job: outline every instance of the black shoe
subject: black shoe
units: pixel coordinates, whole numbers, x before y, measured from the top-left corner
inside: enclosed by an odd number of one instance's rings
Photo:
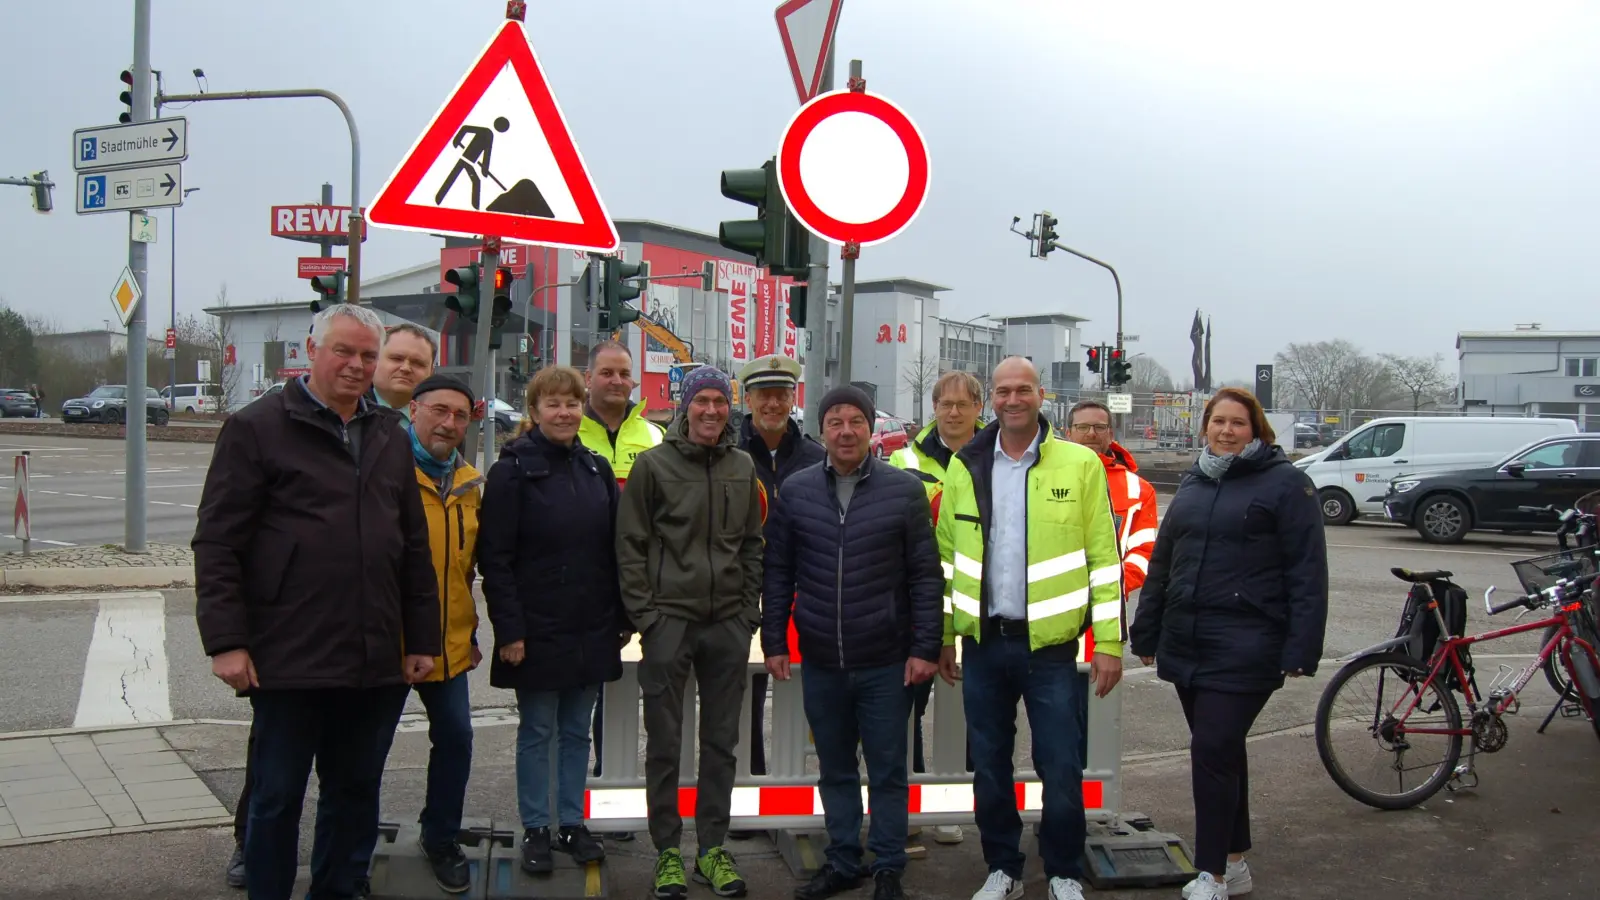
[[[438,886],[447,893],[465,893],[471,888],[471,875],[468,861],[458,843],[453,840],[438,846],[430,846],[423,844],[419,837],[419,845],[428,860]]]
[[[534,874],[545,874],[553,871],[554,865],[551,847],[551,838],[549,828],[525,829],[521,860],[521,866],[524,871]]]
[[[809,882],[795,890],[793,895],[796,900],[823,900],[836,894],[856,888],[860,885],[861,878],[847,876],[840,872],[830,863],[825,863],[815,874]]]
[[[605,848],[583,825],[561,827],[557,836],[556,849],[571,855],[577,864],[582,865],[592,862],[597,862],[605,858]]]
[[[351,895],[351,900],[370,900],[371,894],[371,883],[365,879],[361,879],[356,882],[353,892]]]
[[[226,869],[225,879],[227,886],[238,889],[246,888],[246,873],[243,850],[242,846],[236,845]]]
[[[875,884],[873,900],[904,900],[905,896],[901,884],[901,872],[890,870],[881,870],[874,875]]]

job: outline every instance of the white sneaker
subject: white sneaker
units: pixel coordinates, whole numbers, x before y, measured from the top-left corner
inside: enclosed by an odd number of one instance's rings
[[[1085,900],[1080,884],[1076,880],[1060,877],[1052,877],[1049,882],[1049,900]]]
[[[974,894],[972,900],[1018,900],[1023,896],[1024,886],[1022,882],[1013,879],[1003,871],[995,870],[990,873],[984,885],[978,892]]]
[[[1253,889],[1253,881],[1250,869],[1245,859],[1237,862],[1231,861],[1226,863],[1224,885],[1225,893],[1215,895],[1219,897],[1233,897],[1250,893]],[[1182,896],[1187,900],[1191,900],[1199,882],[1198,878],[1188,883],[1182,890]]]
[[[934,841],[941,844],[959,844],[965,839],[962,827],[958,825],[941,825],[934,828]]]

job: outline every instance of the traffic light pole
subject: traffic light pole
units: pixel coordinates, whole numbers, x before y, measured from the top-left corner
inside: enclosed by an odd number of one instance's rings
[[[125,431],[125,552],[139,554],[147,552],[146,538],[147,394],[148,350],[147,334],[148,280],[148,244],[132,240],[130,226],[128,249],[128,264],[143,299],[135,306],[127,327]],[[134,18],[132,108],[131,119],[136,123],[151,120],[150,78],[151,0],[134,0]],[[143,215],[145,210],[130,210],[130,217]]]
[[[472,357],[473,381],[472,389],[484,404],[484,415],[476,430],[469,428],[466,436],[464,456],[475,463],[486,463],[480,471],[487,472],[486,464],[493,446],[494,413],[492,408],[493,374],[490,343],[492,328],[492,292],[490,308],[485,308],[481,302],[477,311],[477,326]],[[484,237],[480,265],[479,290],[493,284],[493,274],[499,265],[500,239],[496,237]]]
[[[808,303],[807,322],[802,373],[805,385],[804,412],[804,432],[820,439],[820,402],[826,391],[826,363],[828,328],[827,313],[829,286],[829,243],[813,234],[809,243],[809,271],[807,281]],[[834,90],[834,49],[831,41],[818,93],[826,93]]]

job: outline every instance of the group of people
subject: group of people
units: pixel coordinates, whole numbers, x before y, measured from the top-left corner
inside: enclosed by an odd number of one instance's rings
[[[820,443],[792,421],[800,367],[785,356],[761,357],[739,374],[751,412],[737,414],[730,375],[708,365],[687,373],[675,417],[665,429],[642,417],[628,348],[608,342],[591,349],[588,371],[545,366],[527,384],[525,430],[505,444],[485,477],[457,451],[474,414],[471,389],[434,371],[429,333],[406,325],[387,330],[372,311],[342,303],[318,314],[309,343],[310,373],[231,417],[220,432],[195,535],[199,633],[216,675],[250,700],[255,714],[229,879],[253,900],[288,900],[294,883],[301,809],[312,764],[320,777],[309,897],[366,897],[384,766],[410,690],[427,709],[431,747],[419,840],[441,889],[468,891],[470,870],[457,840],[473,756],[467,674],[482,662],[472,584],[479,578],[491,628],[489,684],[516,692],[516,779],[523,869],[550,873],[556,852],[590,863],[607,852],[584,820],[584,787],[601,740],[599,697],[622,673],[622,649],[638,636],[654,897],[686,898],[691,879],[723,897],[745,896],[748,885],[726,845],[747,688],[756,768],[768,679],[800,678],[829,840],[825,863],[794,897],[819,900],[872,881],[875,900],[904,897],[910,768],[922,769],[922,722],[936,678],[962,690],[977,828],[989,874],[973,900],[1021,898],[1025,859],[1013,775],[1016,706],[1026,704],[1044,803],[1038,838],[1050,900],[1082,898],[1087,695],[1107,696],[1122,677],[1124,647],[1175,684],[1192,732],[1198,877],[1182,893],[1190,900],[1213,900],[1251,890],[1245,734],[1283,677],[1315,672],[1326,618],[1327,574],[1320,513],[1308,481],[1287,463],[1257,402],[1245,391],[1218,391],[1206,408],[1207,445],[1158,526],[1155,492],[1113,436],[1110,411],[1092,400],[1076,405],[1060,438],[1044,415],[1039,371],[1023,357],[1000,363],[987,390],[971,373],[947,372],[934,386],[935,421],[888,461],[871,454],[874,401],[853,385],[830,389],[820,402]],[[680,794],[685,694],[692,673],[699,695],[694,855],[684,856]],[[865,761],[872,824],[864,847],[860,760]],[[753,680],[747,670],[757,640],[765,672]],[[1124,601],[1139,589],[1139,611],[1130,628]]]

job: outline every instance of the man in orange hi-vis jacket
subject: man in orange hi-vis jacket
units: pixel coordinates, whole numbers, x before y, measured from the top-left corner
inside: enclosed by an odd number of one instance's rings
[[[1157,499],[1154,486],[1137,474],[1138,467],[1132,455],[1114,440],[1109,409],[1098,401],[1084,400],[1073,406],[1069,414],[1067,439],[1093,449],[1099,454],[1106,468],[1123,567],[1124,599],[1142,586],[1146,577],[1151,553],[1155,544],[1157,525]]]

